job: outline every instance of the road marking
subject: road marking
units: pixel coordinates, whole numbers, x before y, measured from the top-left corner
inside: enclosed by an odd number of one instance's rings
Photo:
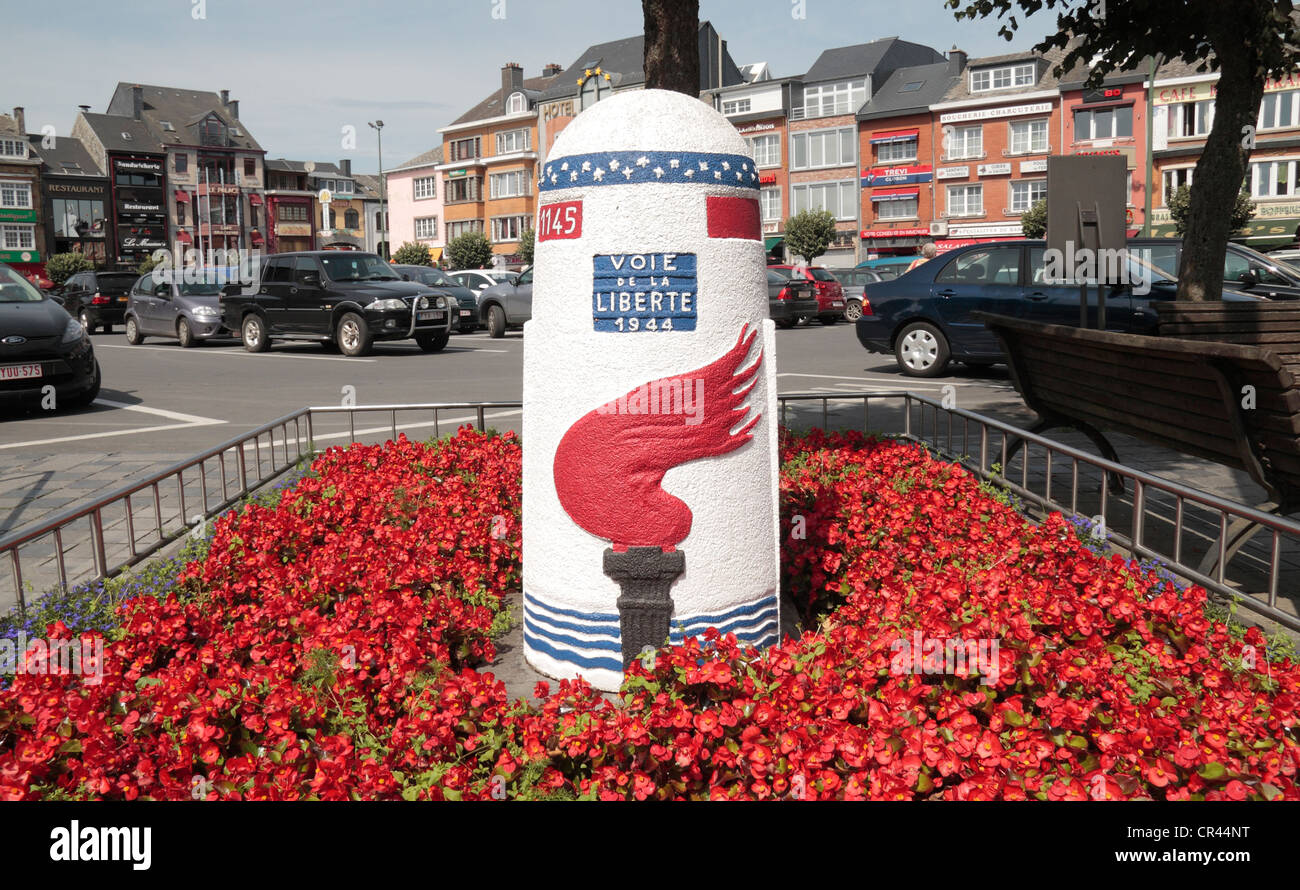
[[[181,422],[137,428],[122,429],[5,444],[0,444],[0,450],[39,446],[101,438],[224,424],[228,421],[171,411],[139,405],[132,405],[104,399],[96,399],[94,404],[161,417]]]
[[[898,385],[890,388],[899,389],[905,389],[912,386],[933,387],[953,386],[978,387],[987,387],[1005,389],[1011,389],[1009,384],[998,382],[979,383],[975,382],[933,382],[910,379],[897,380]],[[790,377],[800,377],[824,380],[846,380],[878,384],[893,383],[895,378],[874,378],[788,372],[777,373],[777,378]]]
[[[371,358],[361,358],[299,355],[294,353],[251,353],[234,349],[220,351],[212,350],[191,349],[184,351],[189,354],[215,356],[232,356],[236,355],[260,358],[282,358],[324,361],[338,361],[354,363],[372,363],[378,360]],[[96,348],[140,350],[150,350],[177,353],[181,352],[180,347],[173,348],[161,347],[109,345],[104,345]]]

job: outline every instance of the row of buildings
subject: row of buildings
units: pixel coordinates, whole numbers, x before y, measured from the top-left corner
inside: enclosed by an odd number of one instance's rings
[[[227,94],[157,86],[119,83],[104,114],[82,105],[68,134],[28,134],[23,107],[0,117],[0,259],[29,275],[40,275],[50,254],[80,252],[101,268],[133,268],[161,247],[203,251],[237,249],[277,252],[306,249],[384,249],[379,178],[352,172],[350,158],[331,163],[270,158],[239,118],[239,103]]]
[[[821,263],[844,267],[877,255],[912,252],[931,239],[943,248],[1022,235],[1020,216],[1045,194],[1047,158],[1054,154],[1110,154],[1126,159],[1130,230],[1173,235],[1168,203],[1178,186],[1189,184],[1214,118],[1215,74],[1178,62],[1114,73],[1097,88],[1085,89],[1086,69],[1054,74],[1064,52],[1022,52],[979,58],[890,37],[824,51],[801,76],[773,77],[766,64],[737,65],[713,25],[699,25],[700,97],[728,118],[746,139],[760,173],[762,222],[770,258],[784,261],[784,220],[803,209],[827,209],[836,217],[837,237]],[[239,103],[227,94],[119,83],[103,115],[82,106],[69,137],[27,133],[21,107],[0,118],[0,260],[35,271],[50,253],[80,251],[108,268],[133,266],[158,247],[239,248],[267,251],[332,248],[386,249],[388,243],[420,242],[436,261],[449,241],[468,230],[485,233],[501,266],[521,264],[520,237],[534,224],[537,176],[557,136],[582,110],[616,92],[644,88],[643,39],[640,35],[588,47],[566,67],[552,63],[530,78],[516,62],[502,66],[500,85],[438,133],[439,145],[374,177],[353,173],[350,163],[270,159],[239,119]],[[1256,218],[1238,237],[1256,248],[1291,242],[1300,226],[1300,75],[1267,82],[1256,128],[1249,187],[1256,204]],[[389,219],[381,219],[381,193],[385,189]]]
[[[1149,221],[1152,235],[1174,235],[1167,202],[1179,186],[1189,183],[1213,121],[1216,74],[1179,62],[1114,73],[1097,88],[1085,89],[1086,68],[1055,75],[1065,51],[971,58],[955,47],[947,52],[894,37],[824,51],[805,74],[775,78],[764,63],[738,66],[710,22],[700,27],[701,97],[729,119],[746,139],[760,171],[762,223],[771,259],[785,260],[783,221],[803,209],[827,209],[837,218],[837,237],[821,263],[846,267],[873,256],[913,252],[930,239],[943,248],[1022,235],[1020,216],[1046,194],[1047,158],[1053,154],[1106,154],[1124,157],[1128,168],[1128,222],[1134,235]],[[642,37],[589,46],[566,68],[551,64],[531,79],[513,62],[502,67],[500,87],[439,132],[443,144],[387,172],[394,242],[419,241],[436,255],[451,238],[469,229],[485,232],[503,264],[518,264],[518,234],[533,223],[536,175],[557,135],[581,110],[615,92],[643,88]],[[1300,158],[1300,86],[1299,75],[1268,82],[1260,111],[1249,186],[1257,207],[1255,221],[1239,235],[1245,243],[1264,248],[1294,240],[1300,220],[1296,165]]]

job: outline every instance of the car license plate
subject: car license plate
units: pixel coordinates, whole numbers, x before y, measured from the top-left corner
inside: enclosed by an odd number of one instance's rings
[[[24,365],[0,366],[0,380],[15,380],[39,378],[43,375],[41,364],[26,364]]]
[[[129,298],[126,296],[121,296],[117,298],[117,303],[127,303]]]
[[[418,321],[441,320],[444,316],[444,312],[437,310],[418,311],[416,317]]]
[[[471,310],[466,310],[462,309],[459,313],[461,317],[467,317],[472,315]]]

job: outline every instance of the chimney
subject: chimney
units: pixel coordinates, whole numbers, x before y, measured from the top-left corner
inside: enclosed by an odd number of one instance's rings
[[[502,67],[502,92],[501,96],[503,113],[508,106],[508,101],[511,94],[522,91],[523,87],[523,77],[522,68],[518,63],[510,62]]]
[[[19,106],[13,108],[13,117],[16,123],[19,135],[22,136],[26,135],[25,118],[25,111],[23,107]]]
[[[90,112],[91,106],[83,104],[78,106],[83,114]]]
[[[338,166],[342,174],[346,177],[351,177],[352,173],[351,168],[351,159],[343,159],[338,162]]]
[[[229,115],[233,122],[239,119],[239,100],[231,100],[227,105]]]
[[[549,77],[558,75],[564,70],[561,66],[554,63],[543,66],[542,73],[542,77]]]
[[[221,102],[223,106],[227,106],[229,103],[229,89],[221,89],[220,94]]]
[[[948,73],[955,76],[961,74],[967,63],[968,57],[966,52],[960,50],[954,45],[948,54]]]
[[[142,86],[137,84],[132,87],[133,105],[133,118],[136,120],[142,120],[143,106],[143,90]]]

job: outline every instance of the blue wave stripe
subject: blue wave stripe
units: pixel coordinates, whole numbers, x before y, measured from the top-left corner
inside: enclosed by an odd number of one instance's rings
[[[525,592],[524,597],[525,603],[533,606],[536,610],[585,620],[596,623],[610,623],[618,627],[620,617],[616,614],[586,612],[550,605]]]
[[[595,650],[616,652],[621,654],[621,643],[617,640],[601,640],[597,641],[585,640],[566,634],[551,630],[539,624],[526,625],[527,630],[533,634],[544,638],[554,643],[566,644],[580,650]]]
[[[534,637],[525,631],[524,637],[529,646],[535,650],[546,654],[559,661],[590,669],[605,669],[621,673],[622,669],[621,658],[593,657],[584,656],[572,651],[558,648],[541,639]]]
[[[594,636],[608,637],[617,640],[620,635],[618,627],[608,631],[602,627],[593,627],[552,618],[543,614],[535,612],[525,605],[524,611],[525,617],[529,622],[559,631],[567,630]]]
[[[718,615],[703,615],[695,616],[674,622],[689,627],[702,624],[704,625],[726,623],[736,618],[754,614],[776,608],[777,604],[776,596],[772,596],[756,602],[736,607]]]
[[[695,636],[702,635],[708,628],[716,628],[722,635],[731,632],[739,633],[749,629],[776,624],[778,616],[775,610],[769,611],[771,612],[757,616],[738,619],[734,621],[720,624],[707,624],[688,626],[680,629],[686,636]]]
[[[539,176],[539,192],[568,188],[649,183],[722,185],[755,190],[759,189],[758,174],[753,159],[745,155],[705,152],[675,151],[611,151],[552,158],[546,163]]]

